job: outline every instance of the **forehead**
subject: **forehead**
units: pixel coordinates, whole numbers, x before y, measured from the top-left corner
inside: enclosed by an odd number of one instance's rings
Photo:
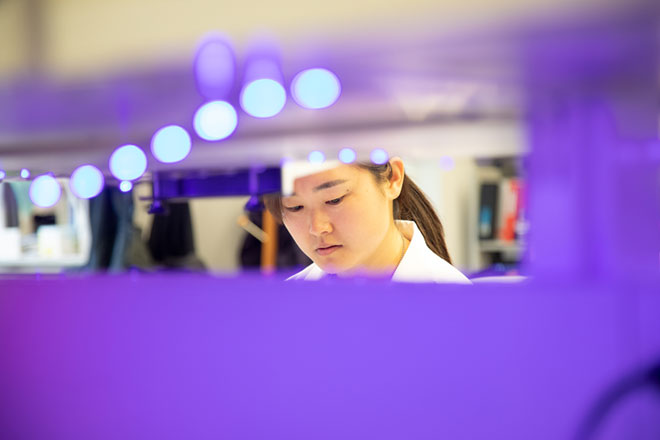
[[[356,183],[361,177],[363,170],[355,166],[349,165],[341,165],[331,169],[299,178],[294,181],[294,193],[297,195],[314,192],[314,189],[326,183],[335,181],[344,180],[348,183]]]

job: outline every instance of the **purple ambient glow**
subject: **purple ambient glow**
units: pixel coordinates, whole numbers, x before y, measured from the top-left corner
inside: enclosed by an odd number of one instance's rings
[[[380,148],[378,148],[371,151],[370,158],[371,160],[374,164],[381,165],[385,164],[389,159],[389,157],[386,151]]]
[[[235,59],[235,55],[229,41],[218,35],[211,35],[200,46],[197,53],[194,64],[195,78],[196,78],[198,90],[202,96],[209,100],[225,99],[234,85],[236,64]]]
[[[448,156],[444,156],[439,160],[439,165],[442,170],[449,171],[453,169],[455,165],[454,159],[452,157]]]

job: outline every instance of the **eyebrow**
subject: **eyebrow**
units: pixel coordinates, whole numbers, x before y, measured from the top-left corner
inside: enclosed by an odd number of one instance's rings
[[[338,180],[334,180],[326,182],[325,182],[313,188],[313,192],[317,192],[321,190],[327,189],[338,185],[344,183],[345,183],[349,180],[343,179],[336,179]],[[295,192],[290,195],[295,197],[296,193]]]
[[[337,180],[329,181],[315,187],[313,190],[315,192],[329,188],[333,187],[340,184],[347,182],[347,180],[343,179],[339,179]]]

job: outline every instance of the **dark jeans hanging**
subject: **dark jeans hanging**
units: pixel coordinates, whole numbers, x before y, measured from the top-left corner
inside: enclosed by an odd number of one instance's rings
[[[107,270],[112,272],[123,271],[130,268],[148,269],[153,267],[153,262],[146,247],[141,238],[141,230],[133,225],[133,219],[134,205],[131,193],[124,193],[113,187],[106,187],[98,196],[90,200],[90,220],[92,235],[92,242],[89,262],[83,269],[95,271]]]
[[[2,193],[2,200],[4,211],[5,218],[4,221],[5,227],[19,227],[18,205],[14,191],[9,182],[2,182],[0,185],[0,189]]]

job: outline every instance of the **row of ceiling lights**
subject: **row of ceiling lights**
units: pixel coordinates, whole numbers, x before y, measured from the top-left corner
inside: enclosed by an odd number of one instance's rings
[[[193,115],[193,128],[199,137],[207,141],[221,141],[234,133],[238,125],[238,114],[233,105],[224,99],[229,92],[234,81],[236,67],[234,53],[230,44],[224,38],[213,36],[201,44],[195,59],[195,76],[199,92],[207,100]],[[240,95],[240,106],[245,113],[256,118],[271,118],[280,113],[286,102],[286,95],[279,67],[272,56],[262,54],[251,58],[245,70],[245,80]],[[334,104],[341,94],[341,83],[334,73],[324,68],[311,68],[299,72],[292,80],[290,90],[293,100],[301,107],[314,110],[326,108]],[[151,152],[159,162],[169,164],[182,161],[189,155],[192,147],[192,139],[187,130],[179,125],[168,125],[156,131],[151,140]],[[138,145],[126,144],[115,149],[109,158],[109,168],[112,175],[119,180],[121,191],[131,191],[132,182],[140,178],[147,170],[147,155]],[[105,180],[102,172],[95,166],[87,164],[75,169],[70,178],[70,188],[77,197],[88,199],[97,196],[103,189]],[[51,172],[34,178],[30,187],[30,197],[35,206],[52,207],[61,197],[61,187]],[[343,162],[350,163],[357,157],[352,149],[343,149],[338,158]],[[325,155],[315,150],[308,156],[311,163],[325,160]],[[20,174],[23,179],[29,179],[29,170],[23,169]],[[0,180],[6,177],[5,171],[0,171]],[[376,160],[383,155],[376,152]]]

